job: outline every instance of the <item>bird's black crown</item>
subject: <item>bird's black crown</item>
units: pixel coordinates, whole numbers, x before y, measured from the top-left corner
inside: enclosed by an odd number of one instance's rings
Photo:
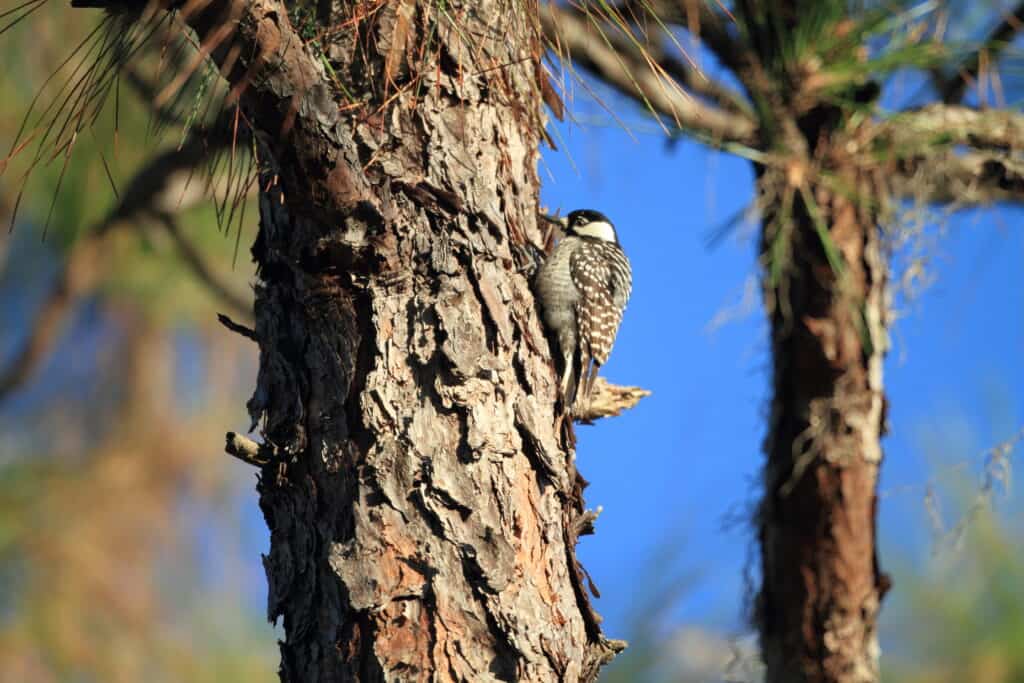
[[[609,218],[600,212],[589,209],[574,210],[565,217],[563,225],[567,234],[606,242],[618,243],[617,234],[613,224]]]
[[[580,226],[599,221],[608,223],[610,225],[612,224],[609,218],[599,211],[588,209],[581,209],[570,212],[567,217],[568,226]]]

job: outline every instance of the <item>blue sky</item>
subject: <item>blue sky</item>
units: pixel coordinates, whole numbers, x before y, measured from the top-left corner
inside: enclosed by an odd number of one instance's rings
[[[624,636],[630,607],[645,582],[645,564],[663,561],[673,545],[678,569],[695,571],[698,578],[672,615],[679,620],[714,624],[728,631],[741,631],[742,573],[752,534],[743,523],[756,496],[769,380],[769,349],[758,289],[754,287],[756,238],[746,225],[711,251],[706,245],[708,234],[750,203],[754,192],[749,162],[682,141],[670,147],[645,121],[626,133],[596,107],[577,102],[584,125],[560,124],[562,150],[544,152],[542,201],[551,209],[597,208],[612,217],[634,269],[634,293],[605,375],[615,383],[642,385],[654,394],[624,416],[579,429],[578,463],[591,485],[586,493],[589,506],[603,505],[595,536],[582,539],[580,555],[605,596],[597,602],[610,636]],[[931,545],[923,501],[925,486],[933,477],[971,482],[980,475],[983,449],[1007,438],[1024,424],[1024,405],[1015,389],[1024,386],[1024,293],[1018,276],[1024,250],[1020,211],[1002,208],[963,212],[947,222],[943,234],[930,227],[929,269],[936,281],[910,301],[897,299],[901,318],[893,328],[893,346],[886,365],[892,433],[885,441],[880,527],[884,566],[887,554],[926,563]],[[731,311],[730,321],[712,330],[711,322]],[[967,463],[949,474],[949,463]]]

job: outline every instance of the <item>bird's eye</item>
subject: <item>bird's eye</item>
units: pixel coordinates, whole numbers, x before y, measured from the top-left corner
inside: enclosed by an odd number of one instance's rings
[[[581,226],[585,225],[587,222],[586,218],[582,216],[578,216],[575,220],[575,224]]]

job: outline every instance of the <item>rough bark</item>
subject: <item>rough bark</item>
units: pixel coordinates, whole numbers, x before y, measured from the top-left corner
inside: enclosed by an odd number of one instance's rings
[[[590,680],[622,645],[603,638],[573,553],[578,533],[589,529],[570,445],[554,412],[556,383],[550,353],[517,252],[528,240],[539,244],[537,154],[542,129],[537,6],[519,1],[338,3],[329,24],[342,27],[321,57],[300,42],[281,5],[264,0],[206,5],[188,19],[208,45],[228,17],[239,18],[237,34],[211,51],[234,84],[244,83],[241,100],[261,142],[261,222],[253,255],[259,266],[254,335],[260,346],[260,374],[248,408],[264,439],[263,447],[229,436],[229,449],[267,455],[259,486],[260,504],[270,529],[268,617],[283,620],[282,681]]]
[[[885,198],[875,174],[861,169],[843,153],[849,139],[842,131],[814,129],[814,139],[821,140],[817,155],[831,182],[809,182],[796,165],[786,171],[761,169],[760,184],[775,197],[765,214],[762,249],[778,276],[767,273],[765,291],[772,332],[773,392],[769,429],[765,443],[764,495],[757,518],[763,580],[755,609],[769,682],[873,683],[879,675],[876,619],[889,579],[879,571],[876,549],[877,478],[882,456],[880,441],[884,428],[883,358],[886,348],[886,263],[877,213]]]

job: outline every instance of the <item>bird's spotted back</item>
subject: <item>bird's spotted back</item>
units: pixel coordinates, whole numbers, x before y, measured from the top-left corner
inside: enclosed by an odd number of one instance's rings
[[[586,240],[575,249],[570,260],[570,274],[580,296],[576,305],[581,348],[599,365],[603,365],[610,355],[631,287],[631,271],[629,263],[618,244],[591,240]]]

